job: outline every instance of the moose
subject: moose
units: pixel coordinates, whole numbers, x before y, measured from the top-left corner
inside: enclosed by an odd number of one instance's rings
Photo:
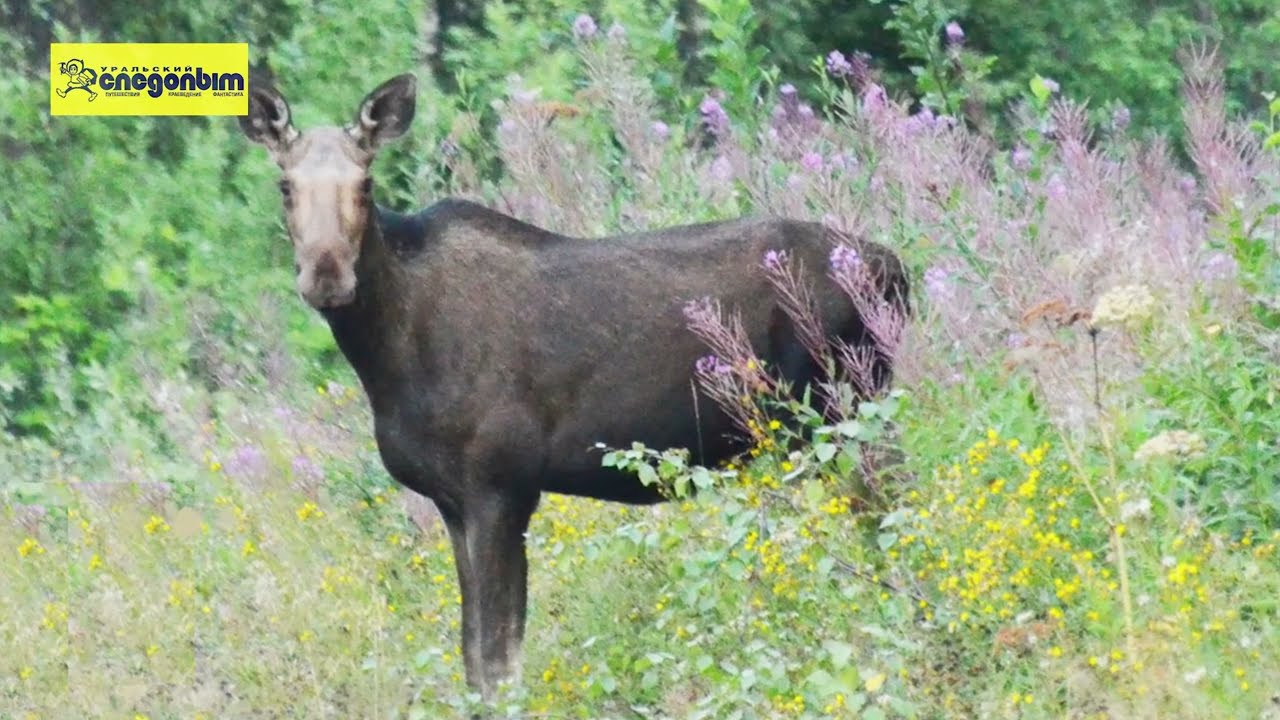
[[[825,372],[806,352],[759,271],[761,256],[769,250],[785,251],[809,268],[824,268],[833,243],[822,224],[775,218],[742,218],[599,238],[572,237],[548,231],[468,200],[445,199],[408,215],[375,204],[369,168],[380,148],[405,133],[415,116],[417,79],[406,73],[385,82],[365,96],[349,124],[297,130],[286,100],[271,84],[251,82],[247,115],[238,118],[243,134],[266,149],[279,168],[285,222],[294,250],[297,291],[326,321],[369,400],[379,456],[392,479],[435,502],[450,538],[462,597],[461,634],[467,685],[491,700],[502,683],[519,682],[528,593],[525,534],[542,492],[560,493],[640,505],[661,502],[664,496],[629,473],[602,466],[597,443],[617,448],[638,440],[651,447],[700,447],[704,464],[715,464],[744,450],[729,416],[707,403],[700,410],[690,384],[694,367],[706,349],[687,327],[681,307],[691,299],[715,296],[737,309],[756,354],[799,392]],[[864,348],[874,343],[854,305],[814,270],[814,304],[831,336]],[[858,251],[880,279],[885,301],[906,305],[908,282],[899,259],[884,246],[864,241]],[[876,376],[887,384],[890,367]]]

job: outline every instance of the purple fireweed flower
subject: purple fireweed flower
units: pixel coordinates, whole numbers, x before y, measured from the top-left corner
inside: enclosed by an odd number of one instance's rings
[[[800,160],[801,167],[810,172],[816,173],[822,170],[824,163],[822,155],[816,152],[809,151],[803,154]]]
[[[1112,119],[1113,128],[1117,131],[1122,131],[1127,128],[1131,120],[1131,112],[1125,105],[1119,105],[1113,110]]]
[[[1043,78],[1043,82],[1046,88],[1052,94],[1057,94],[1060,90],[1060,84],[1051,78]]]
[[[610,27],[607,33],[607,39],[614,41],[618,41],[625,40],[627,35],[625,27],[615,21]]]
[[[965,38],[965,34],[958,22],[952,21],[945,26],[945,33],[948,43],[952,45],[957,45],[963,42]]]
[[[650,127],[650,131],[653,136],[660,140],[664,140],[668,138],[670,133],[670,128],[665,122],[659,121],[654,121]]]
[[[1018,145],[1011,153],[1010,160],[1012,168],[1018,171],[1025,171],[1030,168],[1032,160],[1032,154],[1030,150],[1024,146]]]
[[[930,109],[925,107],[917,113],[906,118],[902,122],[902,127],[909,134],[916,135],[933,130],[935,123],[935,117]]]
[[[710,177],[714,180],[720,183],[727,183],[733,179],[734,173],[732,165],[728,158],[723,155],[719,155],[711,164],[709,168]]]
[[[801,103],[797,111],[798,114],[802,120],[807,121],[814,119],[814,112],[811,106],[807,104]]]
[[[1194,194],[1198,187],[1196,179],[1191,174],[1183,174],[1178,181],[1178,186],[1179,190],[1188,195]]]
[[[1059,199],[1064,198],[1067,192],[1067,188],[1064,182],[1060,176],[1055,175],[1047,181],[1045,188],[1045,192],[1048,197],[1055,199]]]
[[[438,150],[441,155],[447,158],[451,158],[456,157],[460,152],[460,148],[452,139],[446,138],[439,143]]]
[[[260,476],[267,470],[267,459],[262,450],[255,445],[250,444],[241,446],[235,449],[223,464],[228,474],[241,478]]]
[[[857,270],[862,264],[861,258],[855,249],[849,247],[844,245],[840,245],[833,249],[830,255],[830,264],[833,271],[840,272],[847,272]]]
[[[839,50],[832,50],[826,57],[824,63],[827,72],[832,78],[843,80],[855,90],[863,88],[871,77],[871,56],[865,52],[855,51],[847,55]]]
[[[698,373],[706,375],[724,375],[729,373],[732,369],[730,365],[713,355],[708,355],[701,358],[696,362],[695,367]]]
[[[790,83],[787,83],[779,87],[779,94],[782,98],[787,99],[795,98],[797,95],[797,90],[794,85]]]
[[[319,481],[323,476],[323,472],[319,465],[309,457],[305,455],[296,455],[291,462],[291,468],[294,478],[300,480]]]
[[[853,70],[853,66],[842,52],[838,50],[832,50],[828,55],[826,59],[826,67],[827,71],[832,77],[839,78],[843,78],[852,74]]]
[[[714,135],[721,136],[727,134],[729,123],[729,118],[719,101],[712,97],[708,96],[699,104],[699,110],[704,124]]]
[[[884,109],[887,105],[887,95],[883,87],[875,83],[868,85],[862,94],[862,106],[864,113],[875,113]]]
[[[762,264],[767,270],[774,272],[784,269],[787,261],[787,257],[785,251],[770,250],[765,253]]]
[[[583,13],[578,15],[575,19],[572,26],[573,34],[580,39],[588,39],[594,36],[598,29],[595,20],[588,14]]]
[[[949,296],[951,288],[949,281],[949,274],[944,268],[937,266],[932,266],[924,274],[924,281],[926,293],[931,297],[935,299],[943,299]]]
[[[1215,252],[1206,259],[1201,269],[1200,275],[1205,280],[1211,281],[1216,280],[1228,280],[1234,278],[1238,269],[1238,263],[1230,254],[1223,252]]]
[[[857,158],[848,152],[842,151],[834,154],[829,158],[828,163],[829,167],[835,170],[844,171],[854,170],[858,164]]]

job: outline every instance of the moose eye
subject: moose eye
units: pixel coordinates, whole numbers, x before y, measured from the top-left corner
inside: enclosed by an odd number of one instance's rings
[[[373,182],[372,178],[366,177],[361,181],[360,188],[360,193],[365,196],[369,196],[372,192]]]
[[[286,179],[282,179],[279,183],[279,188],[281,193],[286,200],[290,199],[292,194],[292,187],[290,182]]]

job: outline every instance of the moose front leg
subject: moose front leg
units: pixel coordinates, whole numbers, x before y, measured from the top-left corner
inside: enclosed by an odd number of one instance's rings
[[[520,494],[507,490],[475,498],[465,513],[465,530],[470,570],[473,575],[472,592],[464,595],[464,617],[478,617],[478,634],[464,634],[464,638],[479,645],[466,650],[467,656],[478,655],[482,680],[480,689],[487,700],[495,698],[499,686],[504,683],[519,684],[521,672],[521,652],[527,609],[527,562],[525,538],[530,519],[538,503],[538,494]]]

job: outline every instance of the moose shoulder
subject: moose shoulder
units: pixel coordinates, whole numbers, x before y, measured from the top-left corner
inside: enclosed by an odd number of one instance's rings
[[[687,327],[682,309],[688,301],[712,296],[739,314],[756,353],[799,392],[821,375],[779,306],[759,263],[768,250],[784,250],[808,272],[818,314],[833,337],[863,347],[873,343],[851,301],[823,276],[833,244],[821,224],[781,219],[739,219],[596,239],[564,237],[468,201],[450,199],[406,216],[372,203],[369,166],[379,146],[405,132],[414,115],[415,79],[403,74],[369,93],[346,128],[294,129],[285,100],[271,87],[251,87],[249,115],[240,121],[247,136],[265,146],[281,169],[286,222],[295,251],[298,291],[328,320],[338,345],[359,376],[373,409],[378,446],[387,471],[399,482],[434,500],[450,533],[463,599],[463,649],[468,683],[490,697],[499,682],[517,679],[526,611],[527,566],[523,537],[542,491],[636,503],[657,502],[661,497],[634,477],[602,466],[594,444],[701,448],[703,463],[713,463],[740,451],[730,420],[710,401],[697,402],[691,392],[691,369],[706,347]],[[907,282],[896,256],[881,246],[865,242],[858,249],[888,301],[906,308]],[[890,375],[886,365],[875,374],[882,384]]]

